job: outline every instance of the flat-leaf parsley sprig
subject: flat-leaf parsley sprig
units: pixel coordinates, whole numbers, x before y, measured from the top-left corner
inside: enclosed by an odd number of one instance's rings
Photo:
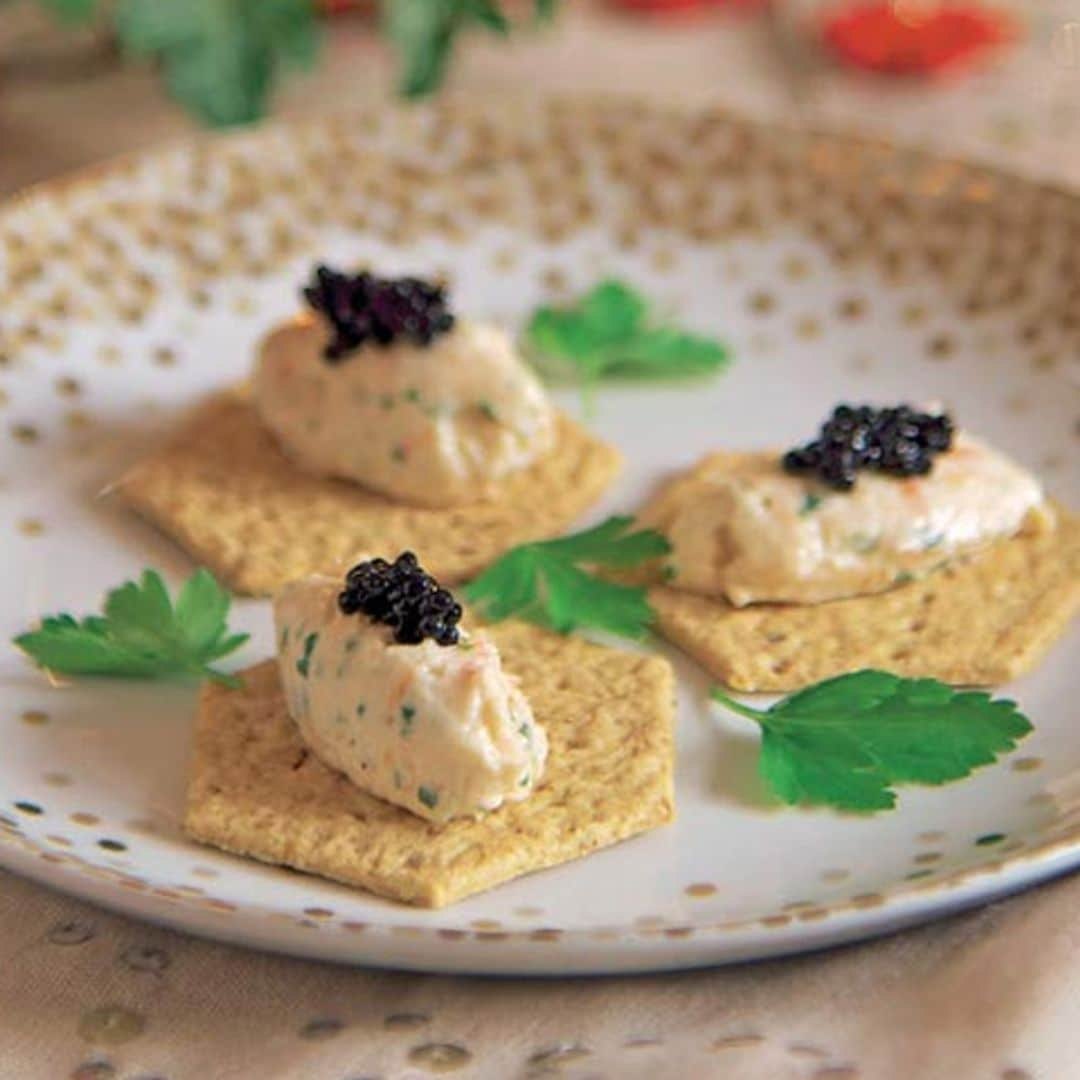
[[[588,390],[604,378],[639,379],[670,379],[710,375],[725,370],[731,359],[726,347],[714,339],[693,334],[655,320],[644,297],[627,283],[609,278],[596,285],[574,303],[565,307],[542,306],[535,311],[525,331],[525,345],[536,366],[551,379],[577,382]]]
[[[895,807],[895,786],[902,784],[941,785],[964,777],[1010,750],[1033,728],[1014,702],[977,691],[959,691],[934,679],[907,679],[880,670],[865,670],[829,679],[788,696],[767,709],[757,710],[713,688],[712,697],[725,707],[760,724],[762,739],[759,773],[771,791],[787,804],[827,805],[842,810],[869,812]]]
[[[588,572],[581,566],[602,566],[610,568],[630,568],[670,552],[670,544],[659,534],[651,530],[632,531],[632,517],[613,517],[594,528],[559,539],[522,545],[505,554],[465,589],[465,595],[484,617],[497,621],[516,616],[565,634],[580,628],[591,628],[633,639],[641,639],[655,616],[648,602],[645,589],[604,580]]]
[[[180,589],[174,607],[164,582],[156,570],[146,569],[138,582],[129,581],[107,593],[101,615],[89,615],[80,621],[67,613],[45,617],[38,628],[15,637],[14,643],[43,669],[70,675],[106,675],[149,678],[189,676],[206,677],[230,686],[240,685],[238,679],[209,666],[247,643],[249,634],[228,632],[227,619],[231,598],[206,569],[197,570]]]

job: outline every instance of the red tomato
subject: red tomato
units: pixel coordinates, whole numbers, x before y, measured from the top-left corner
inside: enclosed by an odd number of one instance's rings
[[[856,67],[893,74],[926,74],[956,69],[1015,36],[1015,27],[1006,16],[974,4],[945,3],[919,20],[899,17],[895,4],[875,0],[843,10],[826,18],[822,30],[824,41],[840,58]]]

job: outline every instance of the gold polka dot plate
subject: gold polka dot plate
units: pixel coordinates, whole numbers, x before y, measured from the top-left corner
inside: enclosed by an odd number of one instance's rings
[[[756,126],[719,112],[675,113],[612,100],[479,105],[449,99],[436,107],[329,115],[137,156],[23,193],[0,210],[0,518],[6,565],[0,623],[5,641],[50,611],[94,611],[105,589],[154,565],[176,582],[192,570],[181,551],[110,498],[110,483],[154,447],[189,404],[248,373],[257,335],[293,310],[314,260],[446,277],[460,310],[519,329],[536,303],[580,292],[606,274],[627,278],[688,327],[723,337],[736,357],[730,372],[707,385],[615,385],[600,392],[585,422],[624,451],[627,469],[596,515],[634,508],[660,478],[711,450],[788,445],[806,436],[836,400],[937,400],[1039,474],[1061,502],[1080,504],[1080,197],[993,172],[865,141]],[[706,675],[672,650],[679,688],[676,824],[435,912],[401,907],[320,879],[243,860],[191,843],[180,830],[196,692],[192,686],[107,680],[48,680],[10,647],[0,663],[4,754],[0,755],[0,863],[57,887],[146,919],[233,942],[348,963],[498,973],[617,972],[707,965],[809,950],[914,924],[1020,889],[1080,864],[1077,636],[1075,626],[1032,674],[1007,687],[1037,726],[1016,752],[963,782],[937,789],[903,789],[895,812],[867,818],[777,807],[756,781],[754,732],[705,705]],[[272,651],[268,603],[243,599],[233,615],[254,637],[236,663],[251,664]],[[560,404],[582,416],[578,394],[559,391]]]

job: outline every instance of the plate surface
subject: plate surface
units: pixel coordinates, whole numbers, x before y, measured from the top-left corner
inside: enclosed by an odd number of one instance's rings
[[[154,564],[177,580],[191,571],[184,555],[109,499],[107,486],[200,394],[245,376],[257,335],[293,309],[313,260],[447,275],[460,310],[518,327],[535,303],[585,288],[607,273],[631,279],[688,325],[723,336],[737,356],[731,372],[709,385],[605,388],[590,423],[625,450],[628,469],[597,514],[633,508],[658,478],[708,449],[786,445],[808,434],[837,399],[939,400],[1043,477],[1057,498],[1080,505],[1078,377],[1080,200],[1026,182],[858,141],[758,128],[721,114],[674,114],[618,103],[570,101],[548,106],[461,106],[330,117],[139,157],[24,195],[0,212],[0,526],[8,565],[0,605],[0,634],[8,640],[43,612],[93,610],[105,588]],[[938,790],[904,790],[897,812],[868,819],[771,807],[756,782],[754,732],[706,707],[704,674],[673,653],[680,679],[676,825],[435,913],[404,908],[310,877],[226,856],[186,841],[179,828],[195,689],[99,680],[52,686],[11,650],[3,651],[0,861],[14,869],[136,915],[223,939],[340,961],[440,970],[553,973],[664,969],[775,955],[872,935],[996,896],[1080,864],[1080,843],[1067,792],[1079,762],[1077,627],[1033,676],[1010,688],[1038,727],[1015,754],[968,781]],[[239,601],[234,620],[255,635],[241,660],[253,662],[271,651],[268,604]]]

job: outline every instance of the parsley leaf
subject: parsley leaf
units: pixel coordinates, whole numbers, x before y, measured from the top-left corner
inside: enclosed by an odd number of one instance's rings
[[[44,617],[38,629],[17,636],[13,641],[39,666],[57,672],[76,675],[108,675],[150,678],[189,675],[204,676],[230,686],[240,685],[236,678],[209,667],[211,663],[235,651],[249,639],[247,633],[229,634],[226,621],[231,599],[206,569],[200,569],[182,586],[174,607],[162,578],[156,571],[147,569],[138,582],[129,581],[107,594],[102,615],[88,616],[79,621],[67,614]]]
[[[41,5],[65,25],[84,25],[97,21],[109,25],[127,56],[150,56],[158,61],[170,94],[201,120],[214,125],[244,124],[260,118],[280,74],[289,68],[313,66],[319,49],[319,16],[327,5],[319,0],[111,0],[40,0]],[[531,20],[507,17],[502,0],[380,0],[382,23],[398,56],[400,91],[414,98],[436,91],[443,81],[457,35],[473,26],[504,37],[519,23],[548,24],[555,15],[559,0],[533,0]]]
[[[614,279],[604,280],[568,307],[539,307],[525,330],[525,342],[537,366],[551,379],[568,379],[590,386],[603,378],[656,379],[702,376],[724,371],[731,361],[727,349],[718,341],[652,322],[647,301],[628,284]]]
[[[564,634],[586,626],[633,639],[641,639],[654,617],[644,589],[603,580],[582,569],[580,564],[627,568],[670,552],[670,546],[661,535],[648,529],[630,533],[633,518],[613,517],[593,528],[564,538],[524,545],[510,550],[467,587],[464,594],[487,618],[498,621],[515,615]]]
[[[398,82],[400,94],[412,98],[422,97],[439,88],[443,81],[457,35],[470,27],[481,28],[500,36],[507,36],[513,27],[499,0],[382,0],[382,23],[397,55],[399,71]],[[535,0],[536,21],[548,21],[554,13],[557,0]]]
[[[263,115],[272,85],[280,72],[294,68],[311,68],[319,45],[314,0],[120,0],[115,13],[116,32],[125,51],[131,56],[152,56],[159,59],[169,91],[199,118],[215,126],[249,123]]]
[[[766,784],[783,802],[828,805],[842,810],[869,811],[893,808],[897,799],[893,786],[906,783],[937,786],[967,776],[976,768],[992,763],[1033,729],[1012,700],[994,699],[982,691],[959,691],[933,679],[906,679],[883,671],[865,670],[830,679],[788,696],[764,711],[749,707],[714,688],[711,697],[733,711],[757,722],[763,730],[759,771]]]

